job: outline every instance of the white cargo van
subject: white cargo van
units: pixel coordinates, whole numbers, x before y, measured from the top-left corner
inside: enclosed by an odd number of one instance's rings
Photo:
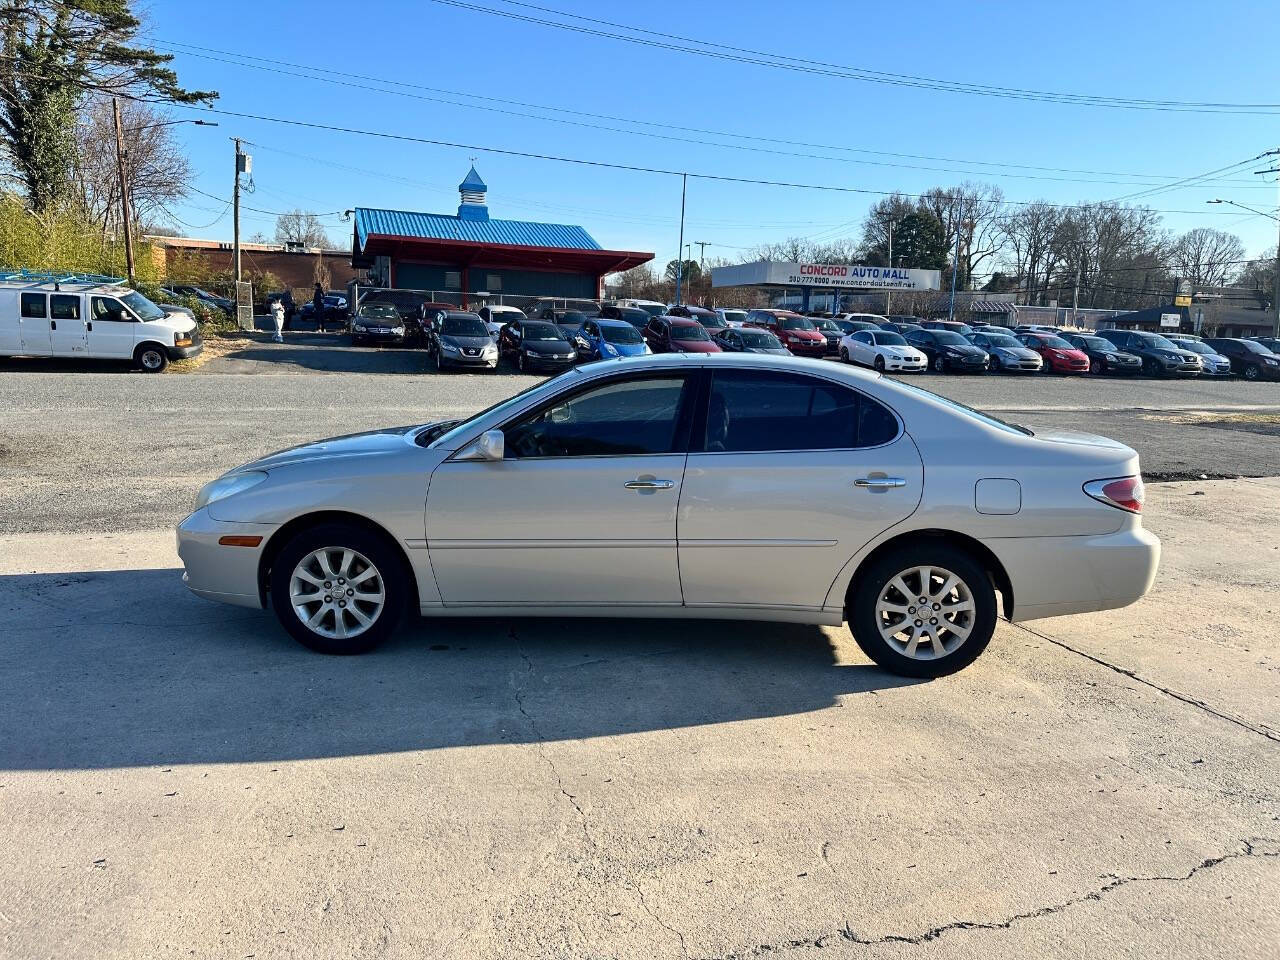
[[[141,294],[109,278],[28,274],[0,274],[0,356],[31,356],[131,360],[145,372],[161,372],[169,361],[194,356],[204,349],[195,320],[186,313],[164,311]]]

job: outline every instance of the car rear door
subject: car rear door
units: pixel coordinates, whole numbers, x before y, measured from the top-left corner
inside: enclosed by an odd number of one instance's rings
[[[502,426],[506,447],[502,461],[454,458],[440,465],[431,476],[426,506],[426,530],[431,564],[445,605],[579,605],[680,606],[681,598],[676,546],[676,512],[682,486],[696,372],[658,370],[594,381],[548,401]]]
[[[682,588],[686,605],[768,606],[812,610],[821,607],[838,572],[862,546],[915,511],[922,493],[923,469],[919,454],[894,413],[876,399],[849,386],[805,373],[728,369],[709,374],[705,419],[693,427],[678,520],[679,556]]]
[[[22,292],[19,297],[19,311],[12,327],[13,335],[0,335],[5,352],[17,353],[32,356],[49,356],[51,352],[51,332],[48,311],[47,294],[40,292]],[[1,321],[8,327],[10,320]]]
[[[102,356],[90,352],[87,340],[87,324],[83,310],[83,296],[78,294],[54,293],[50,295],[50,347],[53,356],[68,357]]]

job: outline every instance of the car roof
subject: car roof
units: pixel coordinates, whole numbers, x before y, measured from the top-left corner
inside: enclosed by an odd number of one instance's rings
[[[587,318],[592,322],[603,328],[604,327],[635,329],[634,326],[627,321],[613,318]]]

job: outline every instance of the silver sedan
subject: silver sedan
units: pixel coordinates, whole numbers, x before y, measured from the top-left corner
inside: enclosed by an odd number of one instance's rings
[[[239,467],[206,485],[177,533],[189,588],[207,599],[271,609],[294,638],[320,652],[363,653],[388,636],[409,610],[427,617],[497,615],[734,618],[836,625],[846,621],[866,654],[889,670],[913,676],[942,676],[973,662],[992,637],[998,614],[1017,621],[1125,606],[1145,594],[1156,575],[1160,542],[1141,526],[1142,487],[1136,453],[1119,443],[1085,434],[1033,433],[871,372],[818,361],[747,355],[672,354],[590,363],[538,385],[466,420],[393,429],[306,444]]]

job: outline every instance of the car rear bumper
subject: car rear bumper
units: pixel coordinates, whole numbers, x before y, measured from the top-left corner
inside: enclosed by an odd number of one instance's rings
[[[1117,608],[1131,604],[1145,595],[1152,585],[1159,563],[1161,548],[1159,538],[1135,524],[1112,534],[1089,536],[995,538],[982,541],[999,559],[1010,579],[1014,601],[1011,620],[1016,621]]]
[[[205,508],[191,514],[180,523],[176,532],[178,554],[185,568],[184,583],[196,594],[206,599],[260,609],[265,605],[258,578],[259,564],[268,539],[276,529],[277,525],[221,521],[213,519]],[[229,546],[219,542],[224,536],[262,537],[256,546]]]

